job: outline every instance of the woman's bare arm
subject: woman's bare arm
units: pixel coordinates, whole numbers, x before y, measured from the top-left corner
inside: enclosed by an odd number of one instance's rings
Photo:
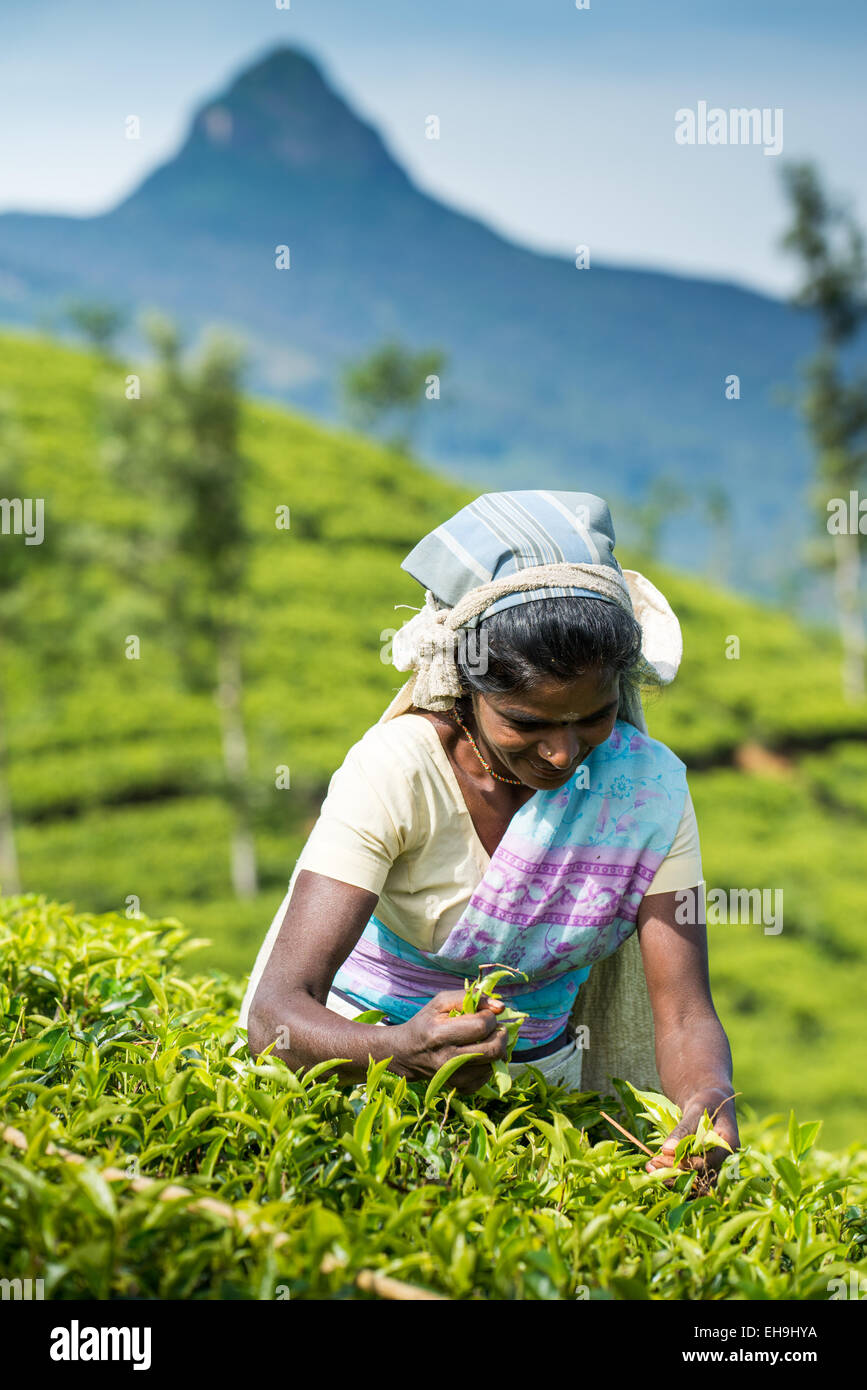
[[[294,1069],[332,1058],[350,1059],[338,1074],[349,1080],[365,1076],[369,1059],[395,1058],[390,1069],[417,1080],[430,1075],[456,1052],[482,1052],[481,1060],[468,1063],[455,1074],[455,1084],[465,1092],[478,1088],[489,1078],[491,1061],[504,1056],[508,1037],[495,1018],[504,1006],[494,1001],[474,1015],[449,1018],[449,1009],[459,1006],[464,991],[440,993],[407,1023],[386,1028],[355,1023],[328,1009],[325,1004],[335,973],[354,947],[378,901],[377,894],[303,869],[298,875],[277,939],[251,1002],[248,1021],[248,1043],[254,1057],[275,1042],[274,1052]]]
[[[665,1143],[672,1153],[678,1139],[692,1132],[706,1107],[711,1115],[719,1107],[715,1129],[735,1149],[739,1143],[733,1096],[731,1053],[728,1040],[714,1007],[709,979],[706,928],[701,918],[699,889],[646,895],[639,908],[638,933],[655,1025],[657,1067],[664,1093],[683,1110],[683,1121]],[[678,922],[677,915],[686,916],[686,923]],[[726,1152],[719,1150],[717,1160]]]

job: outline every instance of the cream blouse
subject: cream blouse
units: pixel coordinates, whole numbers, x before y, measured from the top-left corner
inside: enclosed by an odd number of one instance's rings
[[[298,874],[303,868],[378,894],[377,916],[390,930],[422,951],[435,953],[458,922],[491,861],[474,827],[453,769],[433,724],[421,714],[405,713],[372,726],[349,750],[341,767],[333,774],[318,818],[295,865],[288,891],[260,950],[244,1002],[242,1021],[278,934]],[[695,887],[703,882],[698,827],[688,790],[684,810],[673,844],[646,891],[651,894]]]

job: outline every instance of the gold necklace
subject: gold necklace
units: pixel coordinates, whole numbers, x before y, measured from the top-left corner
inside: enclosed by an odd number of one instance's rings
[[[490,765],[483,757],[473,737],[458,715],[456,710],[453,706],[448,712],[457,723],[463,731],[482,765],[491,776],[497,780],[514,785],[523,785],[520,779],[503,776],[494,772]]]

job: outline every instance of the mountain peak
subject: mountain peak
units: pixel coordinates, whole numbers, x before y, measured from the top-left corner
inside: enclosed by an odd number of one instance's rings
[[[356,179],[397,167],[376,131],[359,119],[329,85],[316,62],[302,50],[282,45],[242,72],[224,94],[207,103],[197,112],[185,150],[201,153],[203,148],[252,161],[279,165],[283,170],[320,177],[326,175]]]

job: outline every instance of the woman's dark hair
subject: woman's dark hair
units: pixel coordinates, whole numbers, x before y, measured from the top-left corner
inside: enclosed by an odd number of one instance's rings
[[[591,668],[601,668],[607,675],[619,674],[622,680],[637,689],[642,630],[635,618],[619,605],[600,599],[581,596],[564,596],[517,603],[484,619],[476,632],[460,630],[456,664],[465,693],[528,692],[540,679],[551,678],[569,683]]]

